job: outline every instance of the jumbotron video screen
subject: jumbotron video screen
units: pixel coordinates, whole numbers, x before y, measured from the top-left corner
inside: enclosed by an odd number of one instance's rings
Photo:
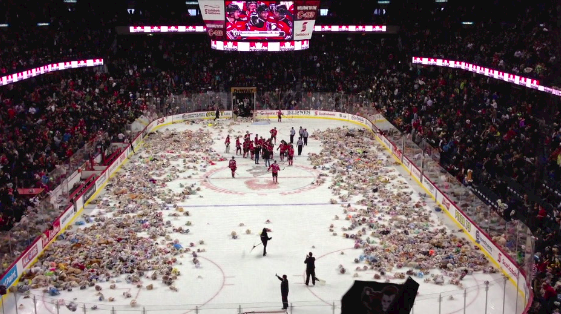
[[[245,40],[276,41],[293,40],[294,26],[294,1],[225,1],[225,7],[226,39],[231,40],[243,41]]]
[[[243,46],[249,43],[261,42],[265,45],[273,43],[273,47],[279,46],[280,51],[285,42],[307,41],[311,39],[315,24],[315,20],[319,11],[320,0],[268,1],[209,0],[199,0],[199,4],[209,37],[214,41],[233,42]],[[300,45],[308,45],[308,42],[302,43]]]

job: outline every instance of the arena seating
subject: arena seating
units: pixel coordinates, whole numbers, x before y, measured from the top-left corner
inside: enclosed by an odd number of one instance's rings
[[[142,36],[116,37],[113,27],[120,24],[162,24],[180,21],[184,24],[201,24],[200,19],[173,12],[166,3],[135,15],[94,13],[91,18],[82,21],[67,15],[55,21],[56,27],[29,30],[25,28],[0,32],[3,43],[0,71],[10,73],[45,63],[100,56],[108,58],[107,73],[84,69],[65,71],[0,88],[0,100],[5,108],[0,112],[2,145],[0,149],[0,227],[6,231],[28,214],[32,217],[34,203],[18,195],[16,186],[53,188],[57,184],[46,175],[58,165],[65,164],[72,154],[90,140],[107,141],[122,131],[122,126],[140,116],[142,107],[141,95],[147,93],[163,98],[173,94],[188,94],[227,90],[232,85],[256,86],[261,90],[301,93],[334,92],[363,95],[360,105],[377,108],[393,124],[417,142],[433,146],[442,165],[459,180],[495,200],[502,199],[509,205],[502,217],[522,220],[533,230],[536,238],[536,306],[531,310],[537,313],[553,313],[560,305],[553,299],[543,299],[541,293],[542,281],[554,285],[561,275],[561,270],[554,249],[560,239],[561,170],[559,163],[561,136],[558,105],[549,95],[455,70],[412,66],[410,56],[415,55],[463,60],[537,78],[546,84],[555,82],[551,76],[557,72],[556,65],[560,57],[554,47],[552,18],[546,8],[533,7],[499,23],[488,18],[493,10],[476,20],[472,28],[460,26],[461,18],[469,19],[465,7],[434,7],[427,11],[408,8],[398,16],[385,16],[377,18],[353,16],[343,11],[322,19],[320,23],[361,22],[404,23],[399,36],[386,38],[344,34],[314,37],[308,51],[278,54],[248,54],[211,51],[205,35],[146,37]],[[97,18],[105,21],[94,28],[87,22]],[[473,182],[466,181],[467,169],[474,170]],[[14,256],[6,255],[2,260],[3,265],[8,264]],[[442,23],[449,23],[451,28],[439,29]],[[60,120],[62,113],[72,118]],[[271,107],[287,105],[270,103]]]

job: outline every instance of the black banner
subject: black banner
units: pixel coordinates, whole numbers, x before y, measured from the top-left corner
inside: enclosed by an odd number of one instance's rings
[[[90,188],[85,192],[84,197],[83,199],[84,203],[96,192],[96,186],[94,182],[93,184],[91,184]]]
[[[342,297],[342,307],[341,314],[409,314],[412,308],[420,285],[409,276],[404,284],[382,283],[371,281],[355,281],[353,285],[347,293]]]

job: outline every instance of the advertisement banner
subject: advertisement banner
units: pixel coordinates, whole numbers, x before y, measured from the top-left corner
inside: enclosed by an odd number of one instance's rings
[[[295,42],[293,41],[288,41],[280,44],[279,51],[292,51],[296,50],[295,46]]]
[[[476,227],[475,232],[475,239],[476,243],[480,244],[491,256],[495,256],[493,255],[496,250],[496,248],[494,248],[494,245],[490,243],[486,236],[484,236]]]
[[[338,117],[339,114],[337,112],[325,111],[314,111],[314,116],[329,117]]]
[[[410,173],[414,167],[414,165],[413,167],[407,158],[404,158],[403,160],[403,164],[408,171],[409,169]]]
[[[199,5],[202,17],[206,25],[207,21],[220,21],[224,24],[225,8],[225,2],[222,0],[199,0]]]
[[[20,260],[24,269],[37,257],[39,252],[41,252],[41,241],[36,241],[26,252],[21,258]]]
[[[393,146],[388,139],[384,136],[382,138],[383,143],[389,148],[391,148]]]
[[[3,285],[8,288],[18,279],[18,276],[17,265],[15,265],[7,272],[6,272],[4,276],[0,282],[0,285]]]
[[[84,194],[83,200],[84,199],[86,203],[96,191],[96,186],[95,184],[91,184],[89,188],[88,188]]]
[[[107,173],[108,171],[109,175],[112,175],[115,171],[119,165],[119,164],[118,160],[115,160],[108,168]]]
[[[445,203],[451,208],[453,212],[453,216],[457,222],[458,221],[471,235],[473,229],[474,231],[475,229],[472,225],[471,221],[453,204],[451,204],[451,202],[445,198]]]
[[[101,174],[97,179],[95,183],[96,189],[100,189],[100,187],[104,184],[107,179],[107,171],[105,171],[101,173]]]
[[[205,112],[194,112],[196,113],[191,113],[183,114],[182,117],[184,120],[201,119],[206,117],[207,115],[207,113]]]
[[[415,177],[418,180],[420,180],[421,176],[421,172],[420,171],[415,165],[411,163],[411,168],[410,166],[411,174],[411,175]],[[404,158],[404,163],[406,159],[407,161],[407,158]],[[409,162],[408,160],[407,162]]]
[[[83,197],[79,197],[76,201],[76,207],[79,211],[80,210],[83,208],[84,204],[84,199]]]
[[[362,117],[354,115],[350,115],[351,120],[359,122],[364,124],[365,123],[365,119]]]
[[[56,219],[53,225],[52,229],[46,230],[41,238],[41,239],[42,240],[37,242],[41,242],[42,248],[46,248],[46,247],[57,235],[61,230],[62,228],[60,223],[60,219]]]
[[[315,24],[315,20],[299,21],[298,20],[294,22],[294,40],[307,40],[311,39]]]
[[[70,206],[59,219],[60,228],[63,229],[66,225],[76,213],[77,211],[77,210],[74,206]]]
[[[341,119],[349,120],[348,119],[348,114],[342,113],[338,113],[338,117]]]
[[[320,6],[320,1],[314,0],[316,1],[295,1],[295,21],[309,20],[308,21],[312,20],[315,22],[316,18],[317,18]],[[315,28],[311,25],[310,33]]]
[[[311,111],[309,110],[286,110],[284,114],[288,115],[289,116],[309,116],[311,115]],[[275,111],[271,111],[271,115],[275,115],[276,117],[276,113]]]
[[[225,30],[224,21],[219,21],[205,20],[206,28],[207,33],[211,39],[216,39],[218,40],[225,39]]]
[[[437,190],[435,186],[431,183],[429,179],[425,176],[422,182],[423,184],[432,195],[436,198],[437,198]]]
[[[500,267],[510,276],[516,281],[519,273],[519,270],[509,258],[502,254],[502,252],[498,252],[497,257],[497,261]]]
[[[266,42],[250,42],[249,45],[249,51],[268,51],[268,43]]]

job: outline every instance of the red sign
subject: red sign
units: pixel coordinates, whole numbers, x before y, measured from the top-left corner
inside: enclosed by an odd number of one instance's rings
[[[298,1],[295,5],[296,16],[296,20],[315,20],[319,9],[320,3],[320,1]]]
[[[44,236],[40,239],[42,239],[42,247],[45,248],[56,236],[61,230],[60,220],[58,218],[53,224],[53,228],[44,232]]]
[[[38,243],[34,243],[32,246],[21,258],[22,263],[22,267],[24,268],[31,263],[38,254],[39,250],[38,247]]]

